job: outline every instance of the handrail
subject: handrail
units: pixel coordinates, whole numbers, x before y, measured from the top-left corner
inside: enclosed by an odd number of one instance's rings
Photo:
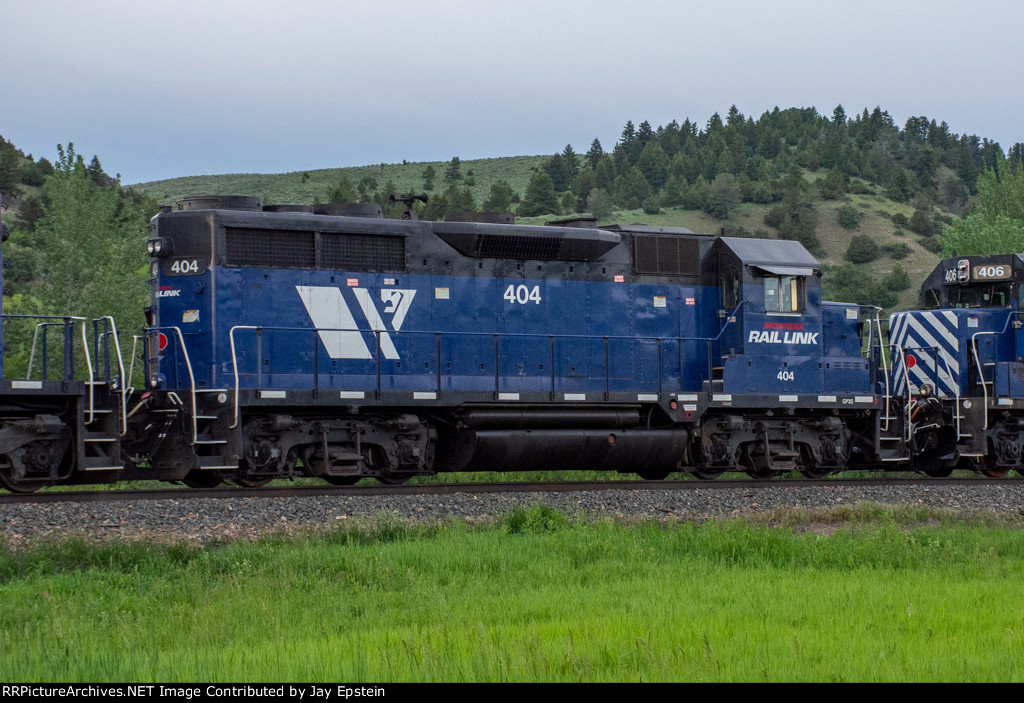
[[[239,396],[240,382],[238,370],[234,332],[239,329],[258,329],[254,326],[234,326],[229,331],[229,337],[233,372],[235,384],[234,403],[234,422],[228,429],[234,429],[238,426],[239,420]],[[262,365],[262,359],[258,362]]]
[[[905,441],[910,441],[910,426],[911,404],[909,401],[911,398],[909,374],[907,367],[904,347],[900,345],[890,345],[898,355],[900,362],[900,367],[905,385],[905,394],[908,402],[904,403],[906,418],[904,429]],[[888,408],[885,414],[885,424],[883,429],[887,431],[889,422],[889,413]]]
[[[75,321],[79,321],[83,323],[83,341],[85,348],[86,360],[90,359],[88,352],[88,345],[85,336],[84,324],[86,318],[77,316],[63,315],[35,315],[13,314],[2,314],[0,319],[30,319],[53,320],[60,320],[65,328],[73,325]],[[57,323],[44,323],[37,324],[34,330],[29,362],[26,375],[26,380],[30,380],[32,368],[34,364],[35,352],[38,341],[39,328],[52,325],[56,327]]]
[[[874,319],[879,337],[879,351],[882,363],[883,375],[885,382],[885,400],[887,405],[891,397],[888,366],[887,367],[886,356],[883,344],[883,336],[881,326],[879,313],[881,312],[882,308],[875,306],[869,306],[875,309],[875,315]],[[886,415],[889,415],[887,410]]]
[[[883,309],[877,306],[869,305],[857,307],[868,307],[874,309],[874,321],[878,334],[878,346],[881,362],[885,387],[884,404],[885,402],[884,424],[882,428],[885,432],[889,430],[889,425],[891,406],[893,395],[890,385],[890,376],[886,356],[886,349],[888,340],[884,340],[880,319],[880,313]],[[870,317],[868,325],[870,332],[871,324]],[[869,336],[869,348],[872,341]],[[907,377],[909,391],[909,376],[908,379]],[[906,371],[904,363],[904,372]]]
[[[124,364],[115,321],[112,316],[103,316],[97,320],[108,320],[110,324],[111,328],[110,332],[113,336],[120,377],[120,388],[115,391],[120,393],[121,397],[121,411],[122,427],[121,436],[127,435],[127,402],[126,398],[127,394],[128,380],[125,376]]]
[[[133,377],[134,371],[134,366],[138,343],[141,337],[141,335],[134,334],[133,337],[133,343],[132,350],[130,358],[130,362],[128,376],[129,380]]]
[[[189,376],[190,382],[191,406],[192,430],[192,442],[193,446],[198,440],[197,415],[196,386],[193,369],[180,327],[174,326],[157,326],[146,328],[147,332],[166,330],[173,330],[177,336]]]
[[[89,355],[87,335],[85,327],[85,322],[83,318],[81,326],[82,332],[82,339],[86,360],[86,366],[88,370],[89,378],[88,386],[89,392],[89,408],[88,412],[89,418],[86,422],[86,424],[92,423],[95,418],[95,407],[94,390],[95,386],[94,381],[95,379],[93,371],[91,359]]]
[[[960,384],[956,382],[952,374],[947,352],[944,348],[938,348],[950,383],[954,390],[955,406],[954,416],[958,441],[962,436],[961,432],[960,413],[960,397],[959,390]],[[936,396],[938,393],[938,385],[939,373],[938,364],[936,364]]]
[[[977,348],[977,337],[985,335],[993,335],[1001,334],[993,331],[976,332],[971,338],[972,351],[983,392],[984,420],[982,430],[988,430],[988,402],[987,383],[985,380],[984,374]],[[995,375],[993,375],[993,383],[994,385]],[[1004,326],[1003,332],[1007,328]]]
[[[324,332],[376,332],[378,352],[380,351],[379,331],[342,328],[236,325],[229,329],[229,340],[234,381],[234,422],[228,429],[236,429],[240,420],[240,373],[237,360],[237,347],[235,332],[241,330],[252,330],[261,335],[263,331],[319,333]],[[632,342],[651,341],[656,342],[660,357],[665,342],[705,342],[709,344],[720,339],[735,318],[735,315],[747,301],[741,301],[728,317],[724,324],[715,337],[639,337],[627,335],[610,335],[594,336],[593,339],[612,340],[623,340]],[[492,332],[453,332],[449,334],[460,337],[495,337],[504,336],[540,340],[549,340],[549,345],[560,339],[578,339],[587,335],[569,334],[517,333],[506,335],[497,335]],[[440,338],[439,332],[412,330],[392,331],[388,332],[403,335],[432,335]],[[659,373],[658,382],[660,395],[662,386],[661,367],[659,363]],[[380,363],[379,352],[376,361],[379,371]],[[708,352],[710,362],[710,348]],[[146,328],[152,330],[158,328]]]
[[[85,323],[87,318],[78,316],[64,315],[32,315],[8,314],[0,316],[3,320],[10,319],[27,319],[60,320],[62,325],[65,329],[65,339],[67,339],[67,328],[71,327],[73,329],[75,322],[80,322],[82,342],[88,376],[89,399],[86,424],[93,422],[95,415],[94,386],[94,376]],[[26,374],[26,381],[31,379],[40,329],[47,326],[54,326],[59,323],[43,322],[35,326],[29,361]],[[70,380],[67,368],[68,359],[65,359],[65,380]],[[45,331],[44,333],[44,347],[45,345]]]

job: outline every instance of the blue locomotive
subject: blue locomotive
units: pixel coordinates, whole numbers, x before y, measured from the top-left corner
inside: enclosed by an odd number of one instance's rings
[[[890,340],[893,353],[892,377],[894,394],[908,398],[907,407],[911,416],[923,397],[944,411],[933,418],[935,427],[930,430],[945,447],[938,457],[929,458],[924,470],[933,475],[947,475],[955,468],[973,469],[990,476],[1004,476],[1011,470],[1024,471],[1024,335],[1021,321],[1024,272],[1024,259],[1020,254],[944,258],[922,286],[921,310],[892,314],[890,322]]]
[[[713,237],[681,229],[634,225],[597,228],[593,220],[565,220],[542,226],[515,225],[499,216],[477,216],[475,221],[420,222],[410,207],[404,220],[383,219],[377,206],[263,206],[256,197],[194,197],[154,219],[150,241],[153,295],[147,339],[147,393],[132,415],[126,445],[135,464],[146,464],[157,478],[208,487],[224,479],[255,486],[274,478],[312,475],[340,485],[370,476],[388,484],[439,471],[585,469],[636,471],[653,480],[682,469],[708,479],[733,470],[763,478],[794,469],[816,477],[849,467],[910,462],[903,436],[898,412],[888,424],[880,327],[874,309],[821,301],[820,264],[797,242]]]

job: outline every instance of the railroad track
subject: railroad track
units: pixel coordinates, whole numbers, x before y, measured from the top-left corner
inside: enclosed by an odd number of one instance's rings
[[[933,478],[911,477],[813,479],[737,480],[614,481],[465,483],[445,483],[402,485],[372,484],[340,487],[330,486],[289,486],[256,488],[226,487],[205,490],[182,488],[71,491],[67,490],[26,494],[0,494],[0,505],[32,503],[74,502],[113,502],[139,500],[317,497],[322,496],[439,495],[462,493],[551,493],[609,491],[647,491],[660,490],[681,491],[707,489],[757,491],[774,488],[822,488],[886,486],[912,487],[929,486],[985,486],[1021,484],[1024,479],[1019,477],[1007,478],[969,477]]]

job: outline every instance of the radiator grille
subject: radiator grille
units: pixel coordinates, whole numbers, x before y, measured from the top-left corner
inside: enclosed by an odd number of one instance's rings
[[[235,267],[286,268],[378,272],[404,272],[406,268],[405,237],[380,235],[325,233],[321,235],[321,250],[318,258],[316,248],[316,234],[310,231],[243,228],[226,227],[226,265]]]
[[[700,270],[699,244],[695,239],[671,236],[639,236],[634,237],[634,266],[637,274],[688,275],[698,275]]]
[[[226,256],[228,266],[249,267],[294,268],[315,268],[316,262],[314,233],[302,231],[238,228],[226,227]]]
[[[478,238],[475,256],[483,258],[503,258],[525,260],[552,260],[558,257],[561,240],[551,237],[529,237],[509,235],[489,235]]]
[[[322,234],[321,268],[331,270],[390,272],[403,272],[406,267],[405,237],[396,236],[380,236],[361,234]]]

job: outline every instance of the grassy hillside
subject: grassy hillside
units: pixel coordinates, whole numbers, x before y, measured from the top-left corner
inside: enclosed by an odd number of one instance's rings
[[[393,181],[400,193],[423,192],[423,171],[432,165],[436,173],[434,181],[435,190],[443,190],[443,174],[449,162],[419,162],[396,164],[380,164],[357,167],[303,171],[280,174],[235,174],[187,177],[137,184],[131,187],[146,192],[154,197],[163,205],[172,205],[183,197],[212,194],[262,196],[266,204],[310,204],[316,201],[326,202],[328,191],[344,177],[356,185],[365,177],[373,178],[382,186],[389,180]],[[473,189],[475,199],[480,204],[486,198],[493,183],[499,179],[509,182],[515,192],[523,193],[534,169],[539,168],[549,156],[514,156],[460,162],[463,177],[473,169],[475,182]]]
[[[132,187],[146,192],[163,204],[170,205],[184,197],[205,194],[230,194],[260,196],[268,203],[310,203],[326,200],[328,191],[344,178],[355,184],[367,176],[377,180],[381,186],[389,180],[394,182],[399,192],[421,192],[423,188],[423,171],[431,164],[437,174],[434,180],[435,191],[443,189],[443,174],[448,162],[389,164],[277,174],[237,174],[187,177],[139,184]],[[869,235],[882,247],[899,242],[905,243],[911,251],[907,257],[897,260],[886,254],[865,266],[876,278],[886,275],[899,263],[910,275],[912,287],[899,293],[898,309],[917,305],[920,284],[935,267],[939,257],[922,246],[922,238],[907,229],[894,226],[891,217],[899,213],[910,219],[914,209],[911,205],[892,201],[880,194],[845,195],[837,200],[817,200],[817,235],[822,247],[819,257],[824,264],[837,265],[846,263],[844,256],[851,238],[859,233]],[[724,227],[740,227],[759,236],[779,237],[779,231],[764,224],[764,216],[772,206],[743,202],[727,220],[720,220],[703,211],[668,208],[654,215],[638,210],[616,211],[607,224],[635,223],[685,227],[697,232],[717,233]],[[502,179],[510,183],[516,193],[523,194],[532,174],[550,157],[542,156],[517,156],[460,162],[463,176],[472,170],[475,178],[474,197],[479,205],[486,198],[493,182]],[[861,212],[860,226],[854,230],[840,227],[837,212],[840,206],[851,203]],[[530,218],[519,218],[518,222],[540,224],[557,216],[547,215]],[[824,170],[804,172],[805,180],[812,182],[825,176]]]

